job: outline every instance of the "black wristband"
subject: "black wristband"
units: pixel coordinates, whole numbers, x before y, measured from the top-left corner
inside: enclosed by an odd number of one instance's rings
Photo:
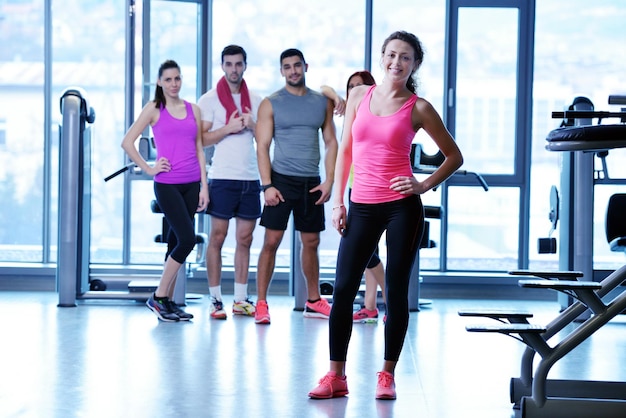
[[[263,185],[261,186],[262,190],[263,191],[265,192],[268,188],[273,187],[274,187],[273,184],[269,183],[271,184]]]

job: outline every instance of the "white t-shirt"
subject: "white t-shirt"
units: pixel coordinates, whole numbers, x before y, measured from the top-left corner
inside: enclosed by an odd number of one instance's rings
[[[230,134],[214,146],[214,152],[208,172],[208,177],[212,179],[239,180],[258,180],[259,176],[254,136],[254,132],[248,128],[236,134]],[[212,122],[212,131],[218,129],[226,125],[226,111],[219,100],[216,89],[212,89],[200,97],[197,104],[201,110],[201,117],[203,121]],[[252,108],[252,114],[256,122],[259,105],[262,99],[258,94],[249,91]],[[241,113],[241,94],[233,94],[234,103]]]

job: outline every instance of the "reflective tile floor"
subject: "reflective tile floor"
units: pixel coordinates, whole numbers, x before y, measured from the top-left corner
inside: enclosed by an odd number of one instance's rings
[[[458,310],[473,308],[519,308],[535,312],[534,323],[545,324],[557,314],[559,307],[556,302],[500,301],[435,299],[430,307],[411,314],[409,330],[396,375],[398,400],[394,401],[375,401],[376,373],[382,365],[384,324],[354,324],[347,371],[350,393],[347,397],[330,400],[310,400],[306,395],[328,368],[327,321],[303,318],[302,313],[293,310],[293,297],[271,296],[269,300],[272,323],[267,326],[256,325],[251,317],[229,317],[224,321],[209,320],[209,303],[206,297],[189,302],[187,310],[197,316],[191,323],[161,323],[141,302],[101,300],[80,301],[74,308],[57,308],[58,296],[51,292],[0,292],[0,417],[70,418],[75,417],[318,417],[426,417],[433,418],[456,417],[504,418],[515,417],[509,398],[509,378],[518,376],[522,344],[506,336],[468,333],[464,326],[478,321],[457,316]],[[626,380],[626,319],[616,318],[552,368],[549,378]]]

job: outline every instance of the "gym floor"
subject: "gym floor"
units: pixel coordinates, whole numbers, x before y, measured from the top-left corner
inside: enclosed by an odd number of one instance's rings
[[[225,321],[210,320],[208,297],[188,301],[187,311],[196,315],[190,323],[162,323],[141,302],[101,300],[79,301],[77,307],[59,309],[56,292],[0,292],[0,371],[0,416],[61,418],[84,417],[357,417],[426,417],[430,418],[461,417],[500,418],[517,416],[509,401],[509,379],[518,376],[523,344],[503,335],[467,333],[464,325],[490,321],[457,316],[459,310],[477,308],[523,309],[536,313],[531,322],[544,325],[559,313],[557,302],[435,299],[431,306],[411,314],[409,329],[396,373],[397,401],[378,401],[374,399],[377,372],[382,366],[384,324],[354,324],[347,371],[350,394],[346,397],[329,400],[311,400],[306,395],[328,369],[327,320],[303,318],[301,312],[293,311],[293,297],[269,296],[272,325],[255,325],[253,318],[229,316]],[[613,320],[553,367],[549,378],[600,380],[626,380],[626,319],[621,317]]]

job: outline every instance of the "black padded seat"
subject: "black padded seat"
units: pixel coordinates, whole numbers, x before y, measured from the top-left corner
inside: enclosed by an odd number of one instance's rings
[[[620,193],[611,195],[607,207],[605,222],[605,227],[607,242],[609,243],[611,251],[618,252],[622,252],[626,251],[626,194]]]
[[[443,208],[439,206],[433,206],[425,205],[424,208],[425,218],[437,219],[441,219],[443,216]]]
[[[546,138],[548,142],[546,149],[552,151],[584,151],[593,152],[622,147],[626,147],[626,124],[612,124],[610,125],[568,126],[555,129],[550,132]],[[593,142],[593,146],[589,145]]]
[[[152,200],[151,203],[151,211],[154,213],[163,213],[161,209],[156,200]]]
[[[520,276],[534,276],[549,280],[551,279],[564,280],[576,280],[580,277],[584,276],[583,272],[577,271],[543,271],[521,270],[514,270],[507,272],[511,275]]]

